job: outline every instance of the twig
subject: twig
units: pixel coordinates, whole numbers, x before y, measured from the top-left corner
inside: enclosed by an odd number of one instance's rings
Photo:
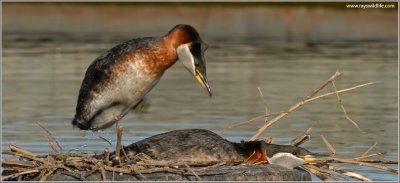
[[[330,162],[343,163],[347,163],[356,164],[362,166],[367,166],[376,168],[388,171],[389,172],[394,174],[398,174],[398,170],[393,169],[388,167],[377,164],[364,162],[358,161],[347,159],[335,158],[331,158],[331,159],[327,161]]]
[[[308,128],[301,136],[297,136],[297,137],[293,139],[288,143],[287,144],[295,146],[298,146],[302,144],[308,140],[309,140],[311,136],[309,135],[311,134],[309,134],[312,129],[312,127]]]
[[[185,163],[184,165],[186,166],[187,170],[191,172],[198,180],[199,181],[203,180],[193,171],[194,170],[190,168],[190,166]]]
[[[327,164],[323,165],[322,167],[333,171],[338,172],[353,178],[364,181],[373,181],[367,177],[357,173],[346,170],[338,167]]]
[[[389,164],[398,164],[398,161],[386,160],[359,160],[361,162],[370,163],[374,163]]]
[[[36,166],[32,164],[21,163],[23,162],[19,161],[9,160],[4,160],[0,163],[3,163],[0,165],[4,168],[5,167],[32,167],[32,168]]]
[[[98,168],[99,172],[100,172],[103,179],[103,181],[107,181],[107,179],[106,175],[105,170],[102,165],[102,164],[97,161],[99,160],[92,159],[92,161]]]
[[[35,155],[31,152],[21,148],[13,144],[10,144],[8,145],[11,150],[11,151],[18,152],[22,154],[28,155],[31,156],[37,156]]]
[[[49,171],[40,178],[39,181],[46,181],[49,176],[54,173],[57,169],[58,168],[55,168]]]
[[[314,167],[316,166],[310,165],[303,165],[304,169],[305,168],[313,174],[323,181],[330,181],[328,177],[324,175],[324,173],[316,168]]]
[[[337,89],[335,83],[335,81],[332,81],[332,85],[336,94],[338,101],[343,112],[346,119],[352,123],[357,129],[362,130],[358,127],[360,126],[353,120],[349,117],[345,108],[343,104],[342,100],[339,95],[339,93],[337,93]]]
[[[280,114],[274,118],[272,119],[267,123],[262,126],[256,133],[256,134],[251,137],[251,141],[255,139],[270,126],[288,114],[306,103],[305,101],[310,99],[312,97],[318,92],[323,89],[326,85],[333,81],[336,77],[340,75],[339,71],[336,71],[329,79],[320,85],[307,96],[300,101],[291,106],[288,110]]]
[[[111,165],[111,162],[109,160],[109,150],[110,149],[106,148],[104,150],[103,156],[103,160],[106,165]]]
[[[40,162],[44,164],[48,164],[49,163],[45,160],[41,158],[35,157],[37,156],[32,156],[28,154],[24,154],[21,152],[4,151],[3,151],[3,154],[7,154],[14,155],[29,159],[34,160]]]
[[[12,177],[16,177],[27,174],[39,172],[39,170],[29,170],[27,171],[21,172],[13,174],[6,176],[2,176],[1,179],[3,181],[8,179]]]
[[[115,154],[116,154],[115,158],[119,163],[120,159],[121,145],[122,138],[123,128],[122,126],[118,126],[117,129],[117,140]]]
[[[48,132],[49,137],[54,141],[60,150],[61,151],[61,155],[65,154],[63,152],[63,150],[61,146],[58,141],[50,131],[44,126],[39,122],[37,120],[36,124],[40,126],[42,129],[46,131],[47,134]]]
[[[269,112],[266,101],[264,98],[264,96],[262,92],[260,87],[259,86],[257,87],[260,95],[261,100],[262,99],[265,109],[265,122],[269,121],[268,120]]]
[[[375,142],[368,150],[364,152],[361,156],[364,156],[370,152],[378,143],[376,140]]]
[[[339,179],[344,178],[338,175],[334,174],[333,174],[329,172],[328,172],[316,165],[310,164],[306,164],[306,166],[314,168],[316,170],[317,170],[325,175],[330,177],[336,180],[341,180]]]
[[[132,168],[134,172],[138,173],[138,174],[143,180],[148,181],[147,177],[143,175],[143,174],[136,170],[135,166],[132,167]],[[113,172],[114,172],[114,171],[113,170]]]
[[[351,90],[370,85],[375,83],[372,82],[368,82],[370,83],[366,83],[358,85],[353,87],[340,90],[339,90],[336,92],[331,92],[327,93],[317,96],[308,99],[304,99],[293,105],[286,111],[280,114],[274,118],[269,121],[268,123],[263,125],[251,139],[252,140],[258,137],[266,129],[270,126],[274,124],[274,123],[282,118],[299,107],[309,102],[325,97],[338,93],[346,92]]]
[[[383,155],[387,153],[385,152],[379,152],[381,153],[376,153],[368,155],[357,157],[356,158],[352,158],[353,160],[362,161],[358,159],[363,159],[368,158],[374,156]]]
[[[59,153],[55,147],[52,141],[51,139],[50,141],[50,137],[47,135],[46,134],[45,138],[49,145],[52,149],[55,154],[58,155]]]
[[[362,84],[358,85],[357,85],[353,87],[348,88],[336,91],[337,92],[330,92],[316,96],[306,100],[303,102],[306,103],[312,101],[328,96],[338,93],[341,93],[356,89],[362,87],[370,85],[375,84],[374,82],[369,82],[367,83]]]
[[[330,150],[333,155],[337,154],[336,153],[336,150],[334,148],[324,136],[324,135],[321,134],[320,136],[324,142],[328,150]]]

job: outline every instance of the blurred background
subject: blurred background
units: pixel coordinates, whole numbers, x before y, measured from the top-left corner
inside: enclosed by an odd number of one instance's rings
[[[354,127],[344,116],[335,95],[306,104],[267,129],[262,136],[273,138],[274,143],[283,144],[312,127],[312,139],[301,146],[315,152],[327,152],[325,145],[318,135],[323,134],[337,150],[337,157],[354,157],[360,155],[376,142],[378,143],[371,153],[387,151],[387,159],[398,159],[398,16],[397,2],[394,9],[348,9],[345,3],[3,3],[2,66],[2,148],[8,149],[7,144],[13,143],[39,154],[47,154],[52,151],[44,138],[45,132],[34,123],[39,121],[54,133],[65,150],[98,153],[109,145],[102,137],[115,144],[116,134],[114,128],[97,133],[81,131],[71,126],[80,85],[87,67],[101,53],[121,42],[138,37],[163,36],[174,26],[181,23],[193,25],[210,47],[205,54],[207,63],[208,78],[214,95],[210,99],[207,94],[179,62],[169,69],[148,96],[149,101],[142,113],[130,113],[122,119],[121,125],[125,127],[123,139],[123,145],[166,131],[189,128],[200,128],[209,129],[232,141],[248,140],[263,123],[263,119],[239,127],[229,128],[232,124],[263,114],[266,110],[257,87],[262,91],[270,113],[277,113],[285,110],[305,96],[339,69],[342,74],[336,81],[338,90],[367,82],[377,82],[376,84],[341,94],[342,101],[349,115],[360,126],[361,131]],[[398,180],[397,176],[373,168],[349,166],[345,168],[364,174],[376,180]],[[330,85],[321,92],[334,91]]]

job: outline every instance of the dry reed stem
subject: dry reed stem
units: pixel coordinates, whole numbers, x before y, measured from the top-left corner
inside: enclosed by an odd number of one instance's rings
[[[6,160],[2,161],[2,167],[35,167],[35,165],[31,164],[29,164],[23,163],[19,161],[9,160]]]
[[[49,171],[41,177],[40,177],[39,181],[46,181],[49,176],[54,173],[57,169],[58,168],[54,168],[54,169]]]
[[[13,174],[6,176],[2,176],[1,179],[3,181],[15,176],[16,177],[27,174],[39,172],[39,170],[30,170],[26,171]]]
[[[21,152],[4,151],[3,151],[3,154],[8,154],[22,157],[23,158],[34,160],[38,162],[40,162],[44,164],[48,164],[48,163],[45,159],[39,158],[35,157],[37,156],[32,156],[28,154],[24,154]]]
[[[358,160],[361,162],[367,163],[371,163],[386,164],[398,164],[398,161],[386,160]]]
[[[345,108],[343,104],[343,102],[341,98],[340,97],[339,93],[337,93],[337,88],[335,84],[335,81],[332,81],[332,85],[336,94],[339,104],[344,114],[345,118],[349,121],[359,130],[362,130],[358,127],[360,126],[353,120],[349,117]]]
[[[306,103],[305,101],[310,99],[312,97],[318,92],[323,89],[326,85],[332,82],[336,77],[340,75],[340,71],[336,71],[328,80],[321,84],[315,89],[307,96],[305,97],[300,101],[291,106],[287,111],[285,111],[269,121],[269,122],[265,124],[260,128],[257,130],[256,134],[252,136],[250,140],[254,140],[255,139],[270,126],[288,114]]]
[[[109,150],[110,149],[106,148],[104,150],[103,156],[103,160],[106,165],[111,165],[111,163],[109,159]]]
[[[386,154],[386,152],[379,152],[381,153],[376,153],[368,155],[356,157],[351,159],[361,161],[360,159],[363,159],[368,158],[374,156],[378,156]]]
[[[376,140],[375,143],[370,147],[369,148],[369,149],[364,152],[361,156],[364,156],[368,154],[378,143]]]
[[[259,86],[257,87],[260,95],[261,100],[262,99],[264,107],[265,107],[265,122],[269,121],[268,120],[269,112],[266,101],[260,87]]]
[[[357,85],[353,87],[348,88],[336,91],[337,92],[330,92],[316,96],[306,100],[304,100],[304,103],[307,103],[324,97],[332,95],[337,93],[341,93],[353,90],[358,88],[363,87],[370,85],[375,84],[374,82],[367,82],[369,83],[365,83],[363,84]]]
[[[362,166],[367,166],[376,168],[388,171],[389,172],[394,174],[398,174],[398,170],[393,169],[382,165],[371,163],[364,162],[360,161],[357,161],[349,159],[335,158],[331,158],[331,159],[327,161],[330,162],[341,163],[345,163],[356,164]]]
[[[196,174],[198,173],[195,173],[193,169],[187,164],[185,163],[184,165],[186,166],[187,170],[191,172],[197,179],[199,181],[203,180]]]
[[[302,135],[298,136],[290,141],[291,142],[287,143],[289,145],[298,146],[302,144],[311,138],[310,133],[309,135],[310,131],[311,133],[312,127],[309,127]]]
[[[285,116],[299,107],[309,102],[325,97],[338,93],[346,92],[351,90],[370,85],[375,83],[371,82],[368,82],[370,83],[366,83],[362,84],[352,87],[340,90],[339,90],[336,92],[332,92],[326,93],[321,95],[306,99],[304,99],[291,106],[288,110],[283,112],[274,118],[269,121],[268,123],[263,125],[256,133],[256,134],[251,137],[251,141],[252,140],[258,137],[264,131],[270,126]]]
[[[48,143],[49,145],[52,149],[56,156],[57,155],[59,154],[59,153],[55,147],[52,141],[51,139],[50,141],[50,137],[47,135],[46,134],[45,139]]]
[[[45,131],[48,135],[56,144],[60,150],[61,151],[61,155],[65,154],[63,152],[63,150],[61,146],[58,141],[50,131],[44,126],[39,122],[37,120],[36,124],[40,126],[44,131],[45,129]]]
[[[327,164],[326,164],[322,166],[323,168],[331,170],[345,175],[353,178],[356,179],[364,181],[372,181],[371,179],[367,177],[360,174],[343,169],[338,167]]]
[[[325,144],[328,150],[331,151],[331,152],[334,156],[336,154],[336,150],[334,148],[324,136],[324,135],[321,134],[320,136]]]
[[[334,179],[338,181],[339,180],[342,178],[343,179],[345,178],[343,177],[345,176],[341,175],[340,176],[326,171],[326,169],[323,169],[318,166],[311,164],[309,164],[307,165],[313,168],[314,168],[319,171],[325,175]]]
[[[305,168],[316,176],[323,181],[330,181],[330,179],[321,171],[314,166],[308,165],[303,165],[304,169]]]
[[[138,174],[143,180],[148,181],[147,177],[145,176],[141,173],[136,170],[135,166],[133,166],[132,169],[133,171],[138,173]]]
[[[122,138],[123,128],[122,126],[121,126],[117,126],[117,140],[115,154],[116,154],[115,158],[119,163],[120,159],[121,145]]]
[[[107,179],[106,175],[105,170],[102,165],[98,160],[92,159],[91,161],[95,164],[97,169],[98,169],[101,174],[103,181],[107,181]]]
[[[11,150],[12,151],[19,152],[19,153],[31,156],[37,156],[31,152],[21,148],[13,144],[8,144],[8,145]]]

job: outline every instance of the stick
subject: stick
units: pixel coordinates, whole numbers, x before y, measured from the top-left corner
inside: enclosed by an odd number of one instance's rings
[[[351,90],[370,85],[375,83],[371,82],[368,82],[370,83],[366,83],[358,85],[353,87],[340,90],[336,92],[332,92],[326,93],[321,95],[306,99],[304,99],[293,105],[286,111],[280,114],[274,118],[269,121],[268,123],[263,125],[251,139],[252,140],[258,137],[265,129],[274,124],[274,123],[282,118],[299,107],[307,103],[324,97],[332,95],[338,93],[346,92]]]
[[[37,156],[35,155],[31,152],[23,149],[13,144],[8,144],[8,145],[11,150],[11,151],[16,152],[27,155],[32,156]]]
[[[362,130],[358,127],[360,126],[353,120],[349,117],[345,108],[343,104],[342,100],[339,95],[339,93],[337,93],[337,89],[335,83],[335,81],[332,81],[332,85],[336,94],[338,101],[343,112],[346,119],[352,123],[356,128],[357,126],[357,129]]]
[[[321,134],[320,136],[324,142],[328,150],[330,150],[333,155],[336,154],[336,150],[334,148],[331,144],[332,143],[329,143],[327,139]]]
[[[359,160],[361,162],[370,163],[374,163],[389,164],[398,164],[398,161],[386,160]]]
[[[387,153],[385,152],[379,152],[381,153],[376,153],[368,155],[357,157],[355,158],[351,158],[354,160],[361,161],[363,161],[358,159],[363,159],[374,156],[383,155]]]
[[[307,96],[300,101],[291,106],[288,110],[280,114],[274,118],[269,121],[269,122],[265,124],[257,131],[255,135],[252,136],[250,140],[254,140],[255,139],[270,126],[288,114],[306,103],[305,101],[310,99],[312,97],[318,92],[322,89],[328,84],[332,82],[336,77],[340,75],[339,71],[336,71],[329,79],[320,85],[315,89]]]
[[[48,132],[49,137],[54,141],[60,150],[61,151],[61,155],[65,154],[63,152],[63,150],[61,146],[57,140],[51,132],[44,126],[39,122],[37,120],[36,124],[39,125],[42,129],[46,131],[47,134]]]
[[[366,156],[366,154],[368,154],[378,143],[376,140],[375,142],[368,150],[364,152],[361,156]]]
[[[51,170],[44,175],[38,180],[40,181],[46,181],[49,176],[57,170],[57,168],[53,168],[55,169]]]
[[[316,166],[310,165],[303,165],[303,167],[310,171],[312,173],[316,176],[323,181],[330,181],[328,177],[324,175],[324,173],[316,168],[314,167]]]
[[[295,146],[298,146],[302,144],[308,140],[309,140],[311,136],[309,134],[312,129],[312,127],[309,128],[305,131],[303,135],[299,136],[297,136],[297,137],[293,139],[288,143],[287,144]]]
[[[190,171],[198,180],[199,181],[203,180],[193,171],[194,170],[190,168],[190,166],[185,163],[185,165],[188,171]]]
[[[345,159],[337,158],[331,158],[331,159],[327,161],[331,162],[342,163],[347,163],[356,164],[362,166],[367,166],[376,168],[388,171],[389,172],[394,174],[398,174],[398,170],[393,169],[388,167],[377,164],[372,163],[368,163],[359,161]]]
[[[262,92],[260,87],[259,86],[257,87],[260,95],[261,100],[262,99],[265,109],[265,122],[269,121],[268,120],[269,112],[266,101],[264,98],[264,96]]]
[[[373,181],[367,177],[364,176],[357,173],[346,170],[338,167],[327,164],[323,165],[322,167],[333,171],[338,172],[353,178],[364,181]]]
[[[109,160],[109,150],[110,149],[106,148],[104,150],[103,156],[103,160],[106,165],[111,165],[111,162]]]
[[[365,83],[363,84],[357,85],[353,87],[348,88],[336,91],[337,92],[331,92],[327,93],[317,96],[311,98],[304,101],[304,103],[308,103],[308,102],[322,98],[328,96],[338,93],[341,93],[356,89],[362,87],[370,85],[375,84],[374,82],[367,82],[369,83]]]
[[[135,166],[133,166],[130,168],[134,170],[133,171],[138,173],[138,174],[143,180],[148,181],[147,177],[145,176],[141,173],[136,170]],[[113,172],[114,172],[114,171],[113,170]]]
[[[24,154],[20,152],[13,152],[7,151],[3,151],[3,154],[7,154],[14,155],[29,159],[34,160],[40,162],[44,164],[48,164],[48,162],[41,158],[35,157],[37,156],[33,156],[26,154]]]
[[[115,153],[116,153],[115,159],[119,161],[120,160],[121,144],[122,135],[123,131],[123,127],[122,126],[118,126],[117,129],[117,138],[116,149]]]
[[[52,149],[55,154],[58,155],[59,153],[55,147],[52,141],[51,139],[50,141],[50,137],[47,135],[46,134],[45,138],[49,145]]]
[[[13,174],[6,176],[2,176],[1,180],[3,181],[15,176],[16,177],[23,175],[32,173],[39,172],[39,170],[29,170],[27,171],[21,172]]]
[[[98,168],[99,172],[100,172],[103,179],[103,181],[107,181],[107,179],[106,175],[105,170],[102,165],[102,164],[97,161],[98,160],[92,159],[92,162],[95,163]]]

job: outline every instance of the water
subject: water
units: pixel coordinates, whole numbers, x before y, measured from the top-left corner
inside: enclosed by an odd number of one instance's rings
[[[177,63],[166,72],[157,86],[148,94],[149,105],[143,113],[130,113],[120,122],[124,128],[123,144],[128,144],[153,135],[172,130],[190,128],[200,128],[209,129],[220,134],[224,130],[223,137],[233,141],[248,140],[262,124],[262,119],[240,127],[226,129],[234,123],[245,120],[264,113],[265,108],[259,96],[257,86],[262,90],[270,113],[276,113],[287,109],[332,75],[338,68],[342,74],[336,81],[336,85],[340,89],[372,81],[376,84],[341,94],[344,105],[350,117],[358,123],[363,132],[356,129],[350,122],[346,120],[334,95],[307,104],[296,110],[269,128],[262,136],[274,138],[274,143],[284,143],[301,134],[309,127],[313,126],[312,139],[301,146],[315,152],[327,152],[325,145],[318,135],[323,134],[335,148],[339,157],[353,157],[362,154],[377,140],[378,144],[370,153],[387,151],[387,159],[397,159],[398,154],[397,77],[397,41],[361,40],[298,42],[270,41],[262,40],[207,40],[211,47],[206,53],[208,76],[214,97],[209,98],[206,92],[183,67],[181,63]],[[52,151],[44,137],[46,133],[34,123],[38,120],[49,129],[60,142],[65,151],[82,151],[90,153],[99,153],[110,144],[98,136],[109,140],[114,147],[116,137],[114,128],[98,133],[81,131],[72,128],[71,124],[81,80],[88,65],[102,52],[114,45],[131,38],[125,35],[87,34],[60,34],[4,33],[3,38],[3,84],[2,149],[8,149],[7,144],[15,144],[38,154],[47,154]],[[345,165],[347,169],[358,172],[377,180],[398,180],[397,176],[377,169]],[[332,92],[332,87],[328,86],[322,92]]]

